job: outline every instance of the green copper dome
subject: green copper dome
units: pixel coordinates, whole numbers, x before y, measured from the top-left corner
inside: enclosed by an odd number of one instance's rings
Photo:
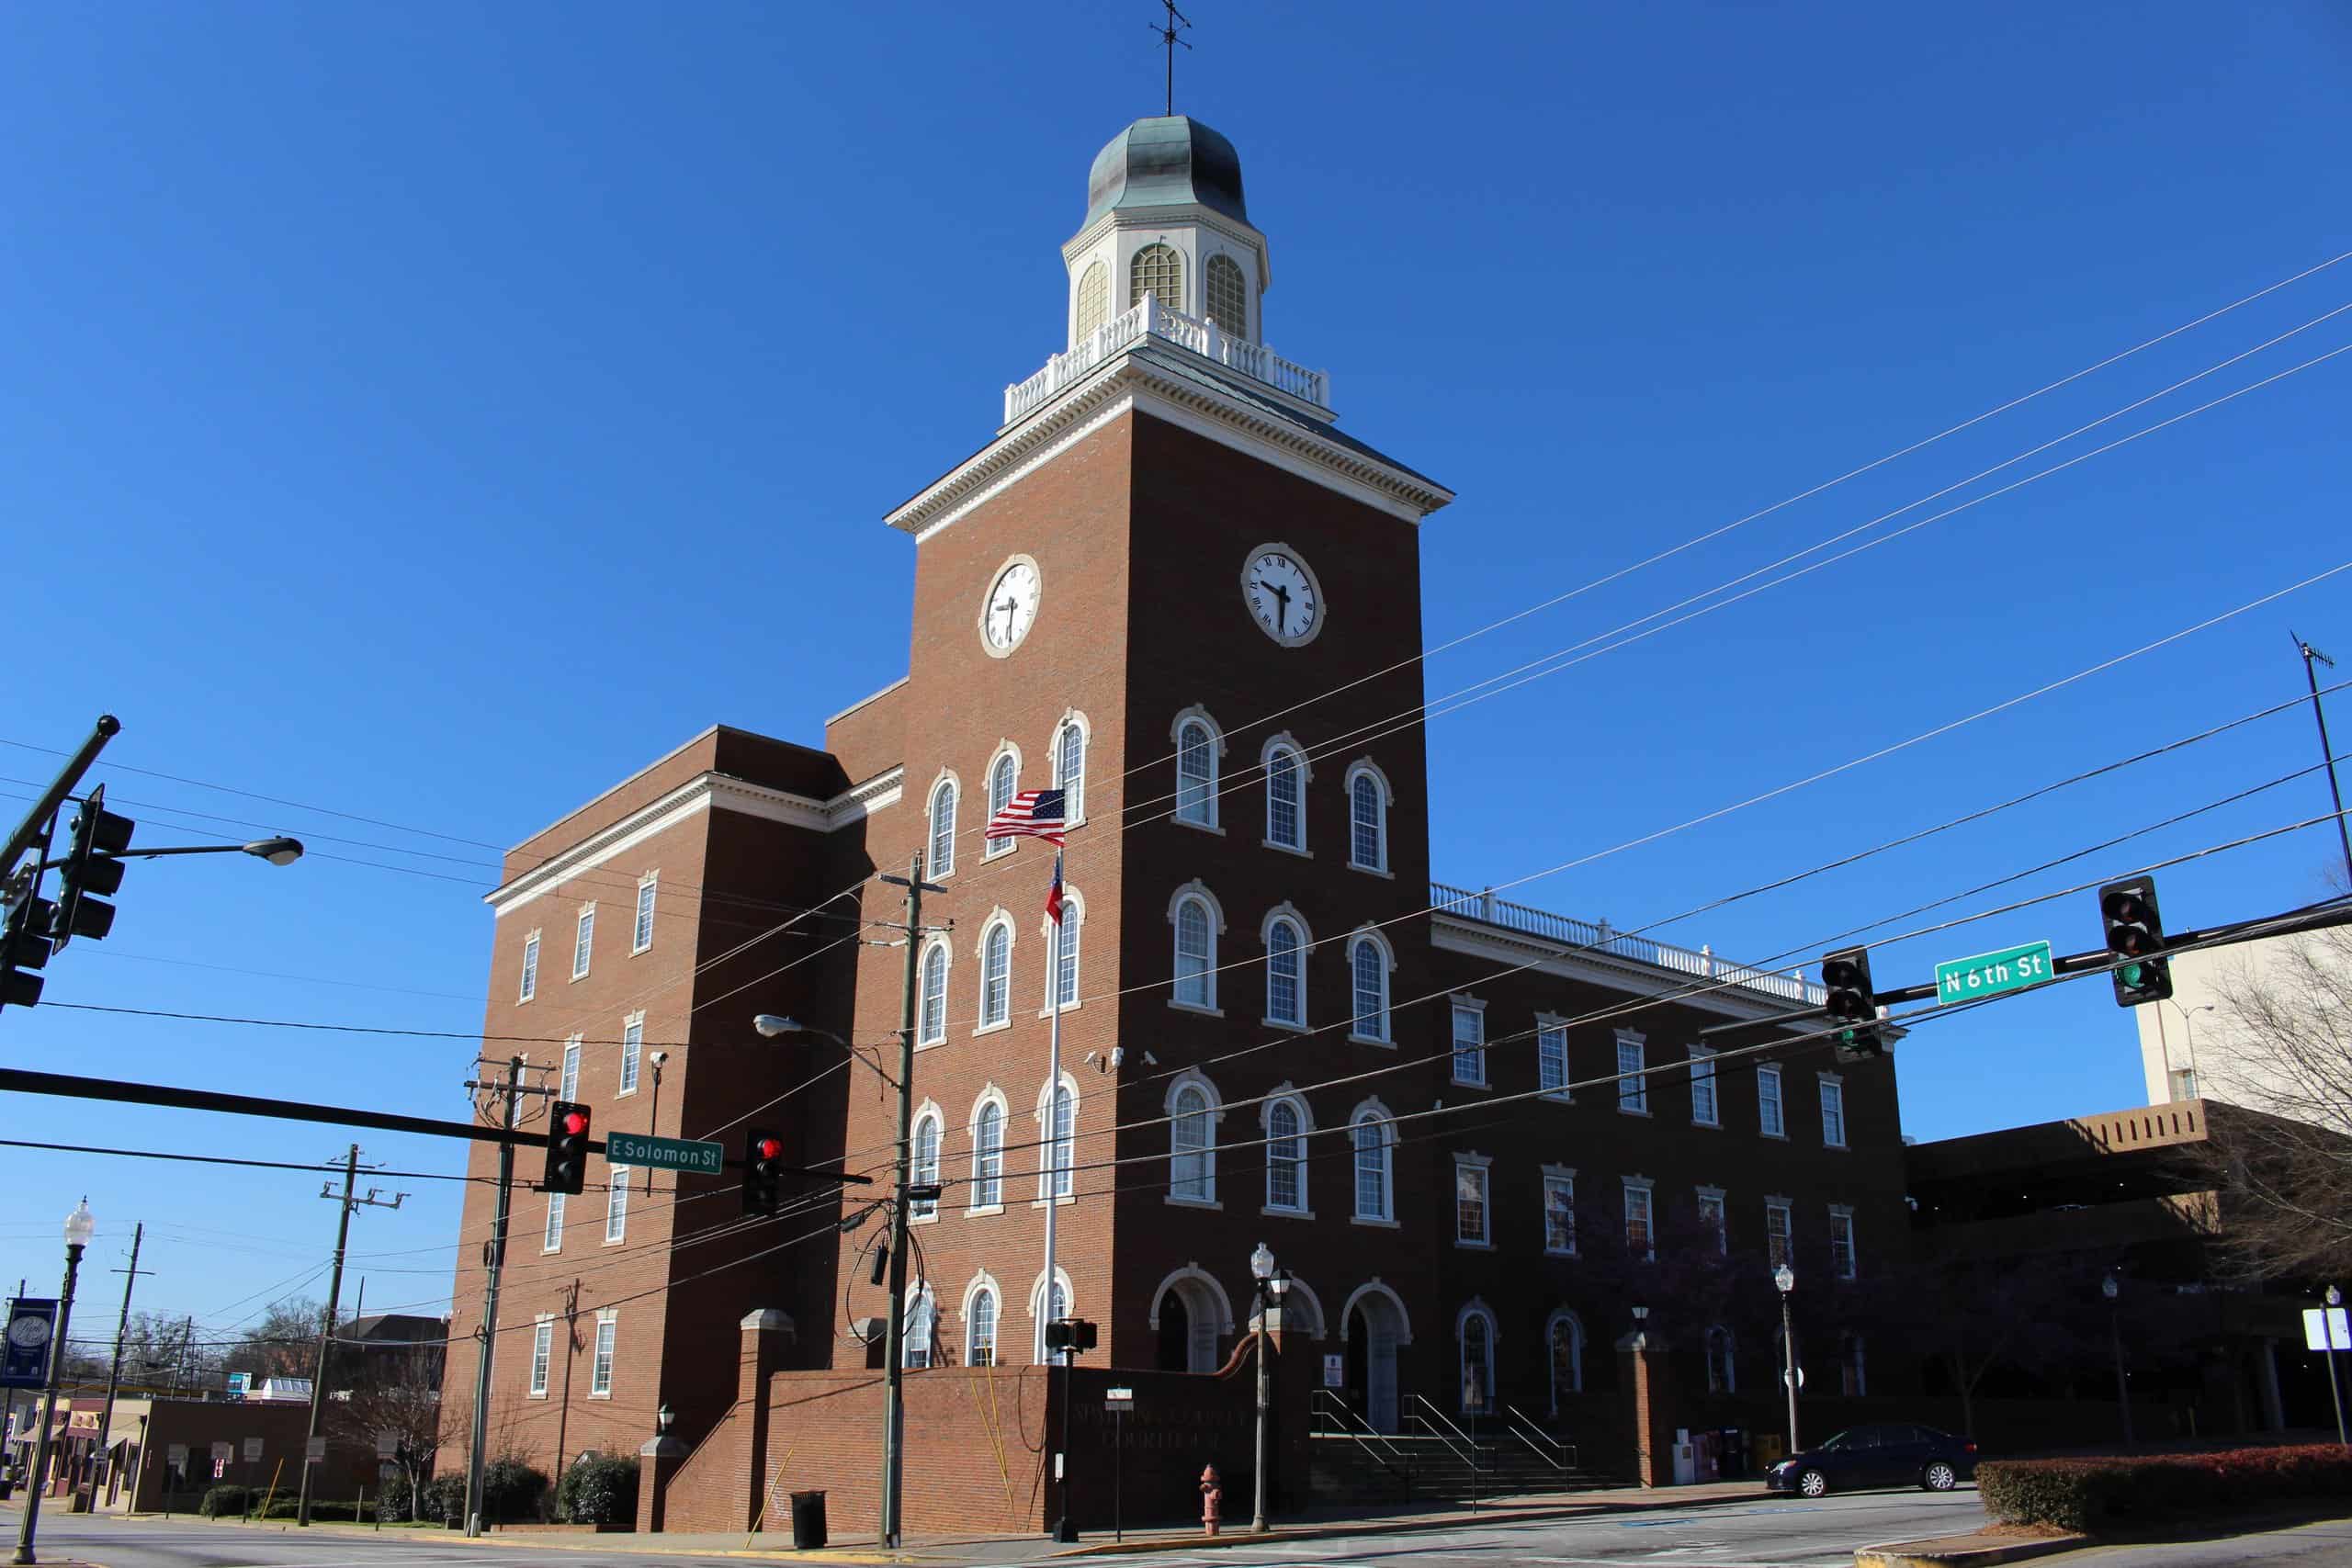
[[[1087,213],[1081,229],[1111,211],[1197,204],[1247,223],[1238,154],[1224,136],[1185,116],[1140,118],[1120,132],[1098,154],[1090,173]]]

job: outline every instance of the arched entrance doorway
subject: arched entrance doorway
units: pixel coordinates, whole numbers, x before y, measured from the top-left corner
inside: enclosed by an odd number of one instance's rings
[[[1346,1341],[1346,1373],[1351,1403],[1358,1405],[1374,1429],[1389,1434],[1398,1430],[1398,1348],[1410,1341],[1409,1326],[1400,1304],[1387,1288],[1375,1282],[1358,1289],[1344,1310],[1342,1333]]]
[[[1191,1315],[1181,1295],[1171,1291],[1162,1300],[1159,1306],[1157,1369],[1165,1371],[1191,1371]]]
[[[1163,1280],[1155,1296],[1150,1322],[1157,1334],[1156,1364],[1159,1370],[1206,1373],[1217,1371],[1219,1337],[1234,1331],[1229,1303],[1221,1287],[1195,1264],[1187,1264]]]

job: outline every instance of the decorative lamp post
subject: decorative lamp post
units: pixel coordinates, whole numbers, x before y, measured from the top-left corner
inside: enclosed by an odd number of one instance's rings
[[[1801,1451],[1798,1405],[1799,1371],[1793,1331],[1792,1299],[1796,1281],[1794,1270],[1785,1260],[1773,1270],[1772,1280],[1780,1294],[1783,1338],[1784,1382],[1786,1393],[1789,1454],[1792,1456]]]
[[[2120,1331],[2120,1310],[2118,1303],[2120,1288],[2117,1273],[2111,1269],[2102,1280],[2100,1289],[2109,1304],[2110,1318],[2110,1333],[2124,1443],[2127,1448],[2134,1446],[2135,1441]]]
[[[1269,1491],[1271,1378],[1271,1331],[1291,1281],[1287,1272],[1277,1269],[1272,1250],[1261,1241],[1250,1255],[1250,1265],[1258,1301],[1257,1390],[1253,1533],[1267,1533],[1270,1529],[1267,1511]]]
[[[40,1494],[49,1465],[57,1395],[80,1260],[95,1229],[95,1221],[85,1197],[64,1222],[63,1232],[66,1247],[66,1269],[52,1334],[33,1467],[28,1479],[19,1540],[11,1563],[21,1565],[37,1563],[34,1545]]]

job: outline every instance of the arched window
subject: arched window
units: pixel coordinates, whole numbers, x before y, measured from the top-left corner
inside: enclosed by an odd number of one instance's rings
[[[1136,252],[1131,264],[1129,308],[1141,303],[1147,292],[1154,296],[1160,308],[1181,311],[1184,309],[1182,256],[1173,248],[1163,243],[1152,243]]]
[[[1843,1393],[1849,1397],[1862,1397],[1867,1393],[1863,1343],[1860,1336],[1849,1333],[1840,1341],[1839,1361]]]
[[[986,1029],[1005,1024],[1009,1020],[1011,919],[1001,918],[991,922],[982,936],[978,1027]]]
[[[912,1289],[905,1308],[903,1364],[910,1369],[928,1368],[933,1364],[935,1321],[935,1304],[928,1286],[919,1281]]]
[[[965,1362],[967,1367],[983,1368],[996,1366],[997,1302],[995,1292],[985,1285],[974,1292],[966,1308],[966,1334]]]
[[[1247,289],[1242,270],[1230,256],[1218,253],[1208,259],[1204,269],[1205,312],[1223,330],[1246,338],[1249,334]]]
[[[1179,902],[1175,915],[1174,971],[1174,999],[1182,1005],[1212,1009],[1216,1004],[1216,925],[1206,902],[1199,897],[1185,897]]]
[[[1048,917],[1046,937],[1051,954],[1054,943],[1058,942],[1058,954],[1056,976],[1049,976],[1046,1004],[1048,1009],[1057,1005],[1065,1010],[1078,1004],[1079,963],[1084,915],[1083,900],[1077,891],[1065,886],[1062,895],[1062,913],[1057,933]],[[1058,983],[1058,996],[1055,995],[1057,979]]]
[[[1041,1121],[1046,1124],[1040,1155],[1040,1196],[1069,1197],[1072,1191],[1074,1119],[1075,1099],[1067,1083],[1054,1087],[1049,1108],[1041,1102]]]
[[[926,874],[933,877],[944,877],[954,871],[956,801],[957,792],[955,781],[950,778],[941,780],[934,787],[930,804],[929,853]]]
[[[925,953],[922,961],[921,1003],[918,1040],[921,1044],[933,1044],[942,1043],[945,1038],[946,983],[949,956],[947,945],[944,942],[934,942]]]
[[[1355,1216],[1360,1219],[1386,1222],[1393,1220],[1393,1128],[1378,1111],[1367,1107],[1358,1112],[1353,1121],[1351,1133],[1354,1153],[1355,1193]]]
[[[1732,1393],[1736,1392],[1734,1341],[1727,1328],[1718,1325],[1708,1329],[1704,1340],[1708,1392],[1717,1393]]]
[[[1552,1410],[1557,1412],[1562,1395],[1582,1393],[1583,1328],[1575,1313],[1562,1310],[1552,1314],[1546,1327]]]
[[[1019,765],[1018,756],[1009,750],[1000,753],[991,764],[988,779],[989,810],[991,818],[1004,808],[1017,791]],[[1016,842],[1012,837],[985,839],[984,858],[1010,851]]]
[[[1350,964],[1353,1005],[1352,1034],[1361,1039],[1385,1042],[1390,1039],[1389,998],[1390,958],[1385,943],[1376,934],[1367,931],[1352,937],[1350,947]]]
[[[1215,1201],[1214,1126],[1209,1093],[1198,1084],[1180,1083],[1169,1100],[1171,1159],[1170,1197],[1182,1201],[1208,1202]]]
[[[1265,1116],[1267,1163],[1266,1207],[1287,1212],[1304,1212],[1306,1207],[1304,1119],[1298,1103],[1286,1098],[1269,1100]]]
[[[981,1101],[974,1117],[973,1136],[971,1206],[977,1209],[993,1209],[1001,1206],[1004,1116],[1003,1107],[992,1099]]]
[[[1359,762],[1350,770],[1348,780],[1350,809],[1350,866],[1384,873],[1389,870],[1386,814],[1389,794],[1384,778],[1367,762]]]
[[[1217,784],[1219,740],[1214,729],[1204,718],[1186,718],[1177,728],[1178,778],[1176,820],[1205,828],[1218,825]]]
[[[1267,785],[1266,841],[1277,847],[1303,852],[1306,848],[1303,791],[1305,770],[1298,752],[1288,746],[1275,745],[1268,748],[1265,764]]]
[[[1283,917],[1270,921],[1267,931],[1267,975],[1266,1021],[1304,1027],[1306,1021],[1303,975],[1304,938],[1296,923]]]
[[[1104,325],[1107,319],[1107,272],[1101,261],[1090,265],[1081,276],[1078,290],[1075,338],[1081,340]]]
[[[1087,732],[1081,721],[1073,716],[1065,718],[1055,739],[1052,771],[1054,784],[1064,792],[1064,813],[1067,825],[1073,827],[1083,821]]]
[[[925,1111],[917,1119],[912,1129],[911,1181],[916,1186],[936,1186],[940,1179],[941,1118],[935,1111]],[[910,1219],[920,1220],[934,1217],[937,1210],[937,1200],[918,1200],[910,1205]]]
[[[1475,1302],[1464,1310],[1457,1321],[1461,1408],[1465,1413],[1482,1413],[1494,1409],[1494,1360],[1495,1324],[1484,1304]]]

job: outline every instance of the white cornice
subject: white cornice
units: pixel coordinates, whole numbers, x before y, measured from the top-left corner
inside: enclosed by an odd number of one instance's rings
[[[1453,491],[1218,391],[1210,385],[1166,372],[1133,353],[1123,353],[1039,411],[1002,432],[998,439],[885,517],[888,524],[924,540],[1125,412],[1138,409],[1413,524],[1453,500]],[[1160,352],[1185,352],[1161,344]]]
[[[1758,995],[1729,984],[1691,991],[1695,976],[1596,949],[1563,944],[1438,910],[1431,915],[1432,945],[1513,967],[1531,966],[1541,972],[1634,995],[1660,996],[1674,992],[1672,999],[1693,1009],[1741,1019],[1766,1020],[1792,1010],[1789,1000]]]
[[[824,802],[717,773],[704,773],[484,896],[484,900],[501,919],[581,874],[602,865],[650,839],[708,809],[729,810],[814,832],[831,832],[896,803],[902,793],[902,768],[894,767]]]

